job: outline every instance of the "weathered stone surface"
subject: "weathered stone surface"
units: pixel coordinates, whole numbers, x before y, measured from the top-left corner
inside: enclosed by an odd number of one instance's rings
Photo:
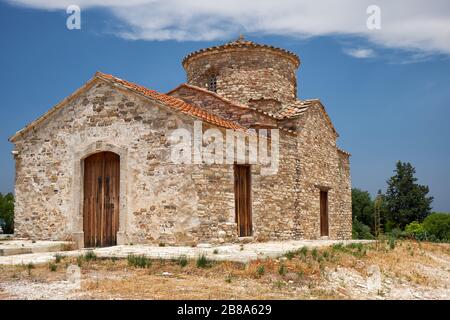
[[[328,190],[329,220],[329,228],[330,238],[335,239],[351,238],[351,189],[349,159],[348,155],[340,151],[336,146],[337,135],[332,129],[330,123],[326,120],[320,107],[310,108],[306,115],[297,120],[298,126],[302,128],[298,136],[299,173],[300,177],[299,184],[299,195],[297,199],[300,213],[299,223],[302,229],[302,238],[314,239],[320,237],[320,190]]]
[[[201,107],[224,118],[238,122],[244,126],[251,127],[257,124],[263,126],[277,128],[277,119],[263,114],[244,105],[238,104],[219,95],[201,88],[191,86],[187,85],[183,85],[172,91],[170,95],[181,99],[187,102]]]
[[[158,101],[151,100],[98,79],[88,88],[32,130],[27,131],[15,141],[16,158],[16,235],[35,239],[74,240],[82,246],[83,232],[83,159],[96,152],[111,151],[120,155],[120,218],[118,243],[158,243],[195,245],[201,243],[226,243],[239,241],[235,219],[234,178],[233,164],[174,164],[170,159],[170,133],[175,129],[184,128],[193,133],[196,118],[180,113]],[[218,76],[218,96],[184,86],[170,94],[249,128],[294,128],[293,133],[280,129],[280,163],[277,175],[261,175],[261,165],[252,165],[252,199],[253,233],[252,241],[314,239],[320,236],[319,198],[321,190],[329,190],[329,236],[333,239],[347,239],[351,237],[351,190],[349,156],[336,147],[337,135],[320,105],[309,107],[301,116],[284,120],[248,108],[245,104],[263,111],[277,111],[282,104],[296,101],[295,62],[269,50],[245,49],[210,53],[192,59],[185,65],[190,84],[205,87],[207,73],[214,69]],[[212,126],[203,124],[203,132]]]
[[[246,104],[251,100],[255,100],[263,98],[268,99],[272,99],[283,102],[291,101],[296,99],[297,91],[297,82],[295,74],[298,66],[289,58],[272,51],[255,48],[238,48],[234,49],[219,50],[198,55],[186,62],[184,66],[186,70],[188,79],[188,83],[205,89],[209,77],[212,73],[217,75],[217,93],[222,96],[231,100]]]

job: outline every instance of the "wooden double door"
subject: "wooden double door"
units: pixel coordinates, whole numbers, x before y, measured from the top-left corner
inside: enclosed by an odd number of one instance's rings
[[[245,237],[252,236],[252,232],[251,189],[251,171],[249,165],[235,165],[234,168],[235,202],[235,207],[236,221],[238,228],[238,237]]]
[[[102,152],[92,155],[84,160],[84,194],[83,223],[85,247],[100,247],[116,245],[117,232],[119,229],[119,206],[120,184],[120,156],[111,152]]]

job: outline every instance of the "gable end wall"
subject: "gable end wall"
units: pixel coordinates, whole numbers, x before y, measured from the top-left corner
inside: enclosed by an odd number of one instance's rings
[[[16,141],[16,233],[19,237],[59,240],[72,239],[82,243],[82,159],[95,152],[111,150],[121,155],[121,187],[126,201],[121,201],[120,243],[148,243],[191,244],[201,242],[220,243],[238,241],[234,207],[234,180],[233,165],[222,164],[210,165],[201,164],[175,165],[169,161],[170,144],[168,138],[171,131],[178,128],[185,128],[193,133],[194,119],[155,102],[100,81],[66,105],[51,117]],[[301,184],[301,176],[292,173],[301,171],[301,159],[298,153],[296,136],[280,131],[281,154],[278,174],[270,176],[261,175],[261,168],[257,165],[252,165],[252,191],[254,239],[258,241],[288,239],[300,239],[305,235],[298,197]]]

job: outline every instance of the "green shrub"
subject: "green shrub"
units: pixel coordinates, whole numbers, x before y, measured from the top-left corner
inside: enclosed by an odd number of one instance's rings
[[[352,238],[355,239],[374,239],[374,237],[371,233],[370,227],[355,219],[352,224]]]
[[[448,242],[450,239],[450,213],[433,213],[425,218],[422,224],[424,230],[429,240],[431,241],[435,240]]]
[[[143,255],[136,256],[132,254],[131,254],[127,256],[128,265],[130,266],[138,268],[149,268],[151,265],[151,260]]]
[[[214,249],[213,254],[218,254],[219,252],[219,250],[218,249]]]
[[[0,193],[0,226],[5,234],[13,234],[14,232],[14,195],[11,193],[4,195]]]
[[[389,240],[389,247],[391,250],[395,249],[396,241],[394,237],[391,237]]]
[[[202,255],[197,259],[196,264],[198,268],[206,268],[211,267],[212,264],[211,261],[208,260],[205,255]]]
[[[49,265],[49,270],[53,272],[55,272],[57,269],[57,264],[55,263],[50,262]]]
[[[290,260],[292,260],[294,258],[295,254],[293,251],[288,251],[285,255],[286,258]]]
[[[389,233],[394,229],[396,225],[395,222],[389,220],[384,223],[384,231],[385,233]]]
[[[57,263],[57,264],[61,262],[62,260],[63,258],[64,260],[65,256],[60,254],[55,254],[55,263]]]
[[[97,258],[97,257],[94,251],[90,250],[89,250],[85,253],[84,258],[84,260],[87,261],[96,260]]]
[[[77,260],[77,266],[81,268],[83,264],[84,257],[81,255],[79,256],[78,256],[76,260]]]
[[[259,265],[257,269],[257,274],[261,276],[265,273],[265,269],[264,265]]]
[[[345,249],[343,243],[336,243],[338,244],[333,244],[332,249],[334,251],[345,251]]]
[[[180,256],[178,260],[178,264],[182,267],[186,267],[188,265],[188,261],[186,257],[187,256]]]
[[[398,228],[394,228],[389,232],[389,236],[392,238],[397,239],[401,239],[407,236],[405,232]]]
[[[414,239],[421,240],[426,238],[426,234],[425,229],[424,229],[422,224],[416,221],[413,221],[405,227],[405,232],[407,236]]]
[[[304,246],[305,247],[302,247],[299,251],[300,254],[304,257],[306,257],[308,252],[308,248]]]
[[[352,243],[347,245],[347,248],[352,249],[358,249],[356,250],[361,251],[363,248],[363,244],[358,242],[356,243]]]
[[[314,248],[311,252],[312,257],[315,259],[317,259],[318,255],[318,252],[316,248]]]
[[[286,269],[285,265],[283,264],[281,264],[278,271],[280,275],[284,276],[287,272]]]
[[[35,268],[34,264],[30,262],[31,263],[28,263],[26,267],[28,272],[28,275],[31,275],[31,270]]]

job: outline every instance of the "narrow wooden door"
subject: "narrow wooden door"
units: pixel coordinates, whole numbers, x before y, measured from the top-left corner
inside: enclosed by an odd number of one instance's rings
[[[329,234],[328,210],[328,192],[326,191],[320,191],[320,232],[321,236],[328,236]]]
[[[234,165],[235,189],[235,209],[236,221],[238,228],[238,235],[241,237],[252,236],[252,223],[251,200],[251,175],[250,166],[246,165]]]
[[[120,180],[120,156],[111,152],[102,152],[92,155],[84,160],[84,198],[83,219],[84,237],[85,247],[96,247],[111,246],[116,244],[116,237],[119,226],[119,202]]]

